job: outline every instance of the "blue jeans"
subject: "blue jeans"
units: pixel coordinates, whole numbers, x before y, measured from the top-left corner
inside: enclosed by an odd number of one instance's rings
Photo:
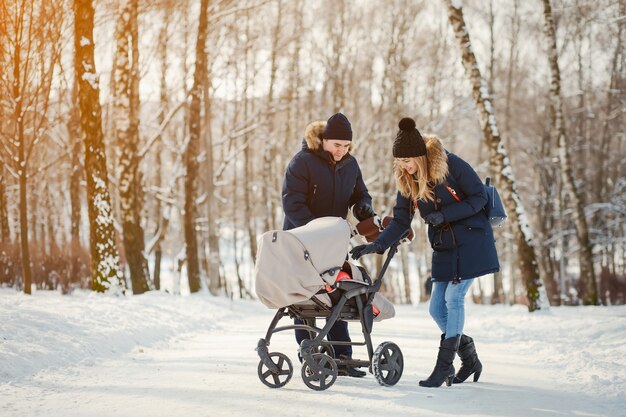
[[[441,331],[448,338],[463,334],[463,330],[465,317],[464,306],[464,297],[475,279],[471,278],[462,280],[458,283],[448,282],[433,282],[429,312]]]

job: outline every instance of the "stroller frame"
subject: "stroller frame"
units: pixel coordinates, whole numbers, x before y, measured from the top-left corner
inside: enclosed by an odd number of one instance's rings
[[[363,273],[365,282],[349,280],[338,281],[333,285],[337,289],[329,294],[334,302],[330,308],[315,297],[311,297],[312,304],[294,304],[278,309],[268,329],[265,338],[259,339],[256,350],[260,358],[258,369],[258,376],[265,385],[271,388],[278,388],[287,384],[293,375],[293,367],[289,358],[281,352],[268,352],[271,338],[274,334],[283,331],[300,329],[308,331],[312,338],[301,341],[299,352],[303,364],[301,372],[305,385],[314,390],[326,390],[336,381],[339,366],[352,367],[368,367],[382,386],[394,386],[401,378],[403,367],[403,356],[398,346],[391,342],[384,342],[374,350],[371,338],[374,317],[372,307],[372,300],[382,284],[385,273],[403,238],[407,235],[408,231],[400,239],[391,246],[376,280],[372,283],[368,275]],[[360,321],[364,342],[327,341],[328,333],[337,320]],[[369,360],[334,358],[334,345],[366,346]],[[294,324],[277,327],[280,320],[286,316],[302,319],[305,324]],[[313,324],[316,318],[326,318],[326,324],[322,329]]]

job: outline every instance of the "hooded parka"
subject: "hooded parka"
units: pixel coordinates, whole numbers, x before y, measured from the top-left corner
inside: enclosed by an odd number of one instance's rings
[[[335,162],[331,154],[323,149],[321,136],[327,121],[318,121],[310,124],[306,128],[301,150],[293,157],[288,166],[285,175],[282,188],[282,203],[285,214],[283,229],[287,230],[304,225],[316,218],[327,216],[346,217],[350,206],[366,204],[371,206],[372,199],[364,183],[358,161],[348,152],[340,161]]]
[[[434,201],[418,201],[416,205],[398,192],[393,220],[376,241],[383,249],[392,245],[410,226],[416,207],[423,218],[434,211],[441,211],[445,221],[438,227],[428,225],[428,237],[433,250],[432,261],[432,279],[436,281],[447,281],[472,278],[499,271],[499,265],[492,228],[483,209],[487,202],[487,195],[481,180],[470,165],[455,154],[447,152],[437,137],[428,134],[424,138],[426,145],[429,177],[434,186]],[[453,196],[455,191],[460,201]]]

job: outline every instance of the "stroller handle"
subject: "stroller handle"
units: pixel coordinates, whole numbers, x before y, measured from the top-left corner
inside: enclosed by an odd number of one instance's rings
[[[372,287],[373,292],[377,292],[382,284],[383,277],[393,257],[398,250],[398,246],[401,244],[402,240],[406,238],[410,234],[410,229],[407,229],[400,237],[398,240],[393,243],[390,247],[386,258],[381,269],[378,274],[374,284]]]

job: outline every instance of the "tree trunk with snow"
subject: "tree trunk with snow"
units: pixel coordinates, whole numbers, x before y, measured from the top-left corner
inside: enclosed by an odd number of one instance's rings
[[[254,108],[250,109],[250,106],[254,106],[254,102],[246,97],[246,93],[252,88],[254,74],[253,73],[256,66],[256,55],[253,49],[253,45],[249,42],[244,47],[244,72],[243,99],[244,105],[243,120],[247,123],[250,118],[250,114],[254,112]],[[256,218],[253,214],[253,205],[256,200],[254,193],[254,187],[250,187],[244,190],[244,221],[246,226],[250,251],[251,262],[255,262],[257,253]],[[246,133],[243,138],[245,143],[243,163],[244,165],[244,173],[243,180],[246,185],[250,185],[251,182],[255,180],[254,160],[251,147],[252,142],[250,137],[253,133]],[[246,14],[245,39],[251,40],[251,32],[250,10],[246,10]],[[240,291],[244,286],[240,282]]]
[[[124,291],[125,284],[120,270],[110,195],[108,189],[106,159],[103,137],[101,107],[99,101],[99,87],[94,58],[93,28],[94,24],[94,12],[92,0],[75,0],[73,5],[74,17],[75,68],[78,84],[78,97],[80,109],[81,132],[85,149],[85,165],[90,233],[90,240],[92,287],[93,291],[118,293]]]
[[[602,128],[602,135],[596,164],[597,170],[597,176],[594,182],[593,192],[597,202],[601,202],[608,201],[607,191],[610,189],[610,167],[607,163],[612,146],[611,145],[619,136],[618,132],[623,132],[624,128],[620,129],[619,125],[612,132],[610,128],[610,121],[615,120],[618,124],[621,119],[623,128],[624,117],[618,117],[621,111],[619,103],[626,103],[626,18],[626,2],[620,0],[619,9],[618,30],[616,36],[616,44],[611,64],[611,75],[607,94],[605,116]]]
[[[198,153],[200,146],[200,139],[202,130],[201,107],[202,96],[207,75],[207,56],[205,48],[208,29],[208,0],[201,0],[196,49],[196,57],[193,84],[191,92],[191,104],[189,110],[189,137],[184,157],[186,168],[186,175],[184,181],[185,196],[184,207],[184,232],[186,247],[188,277],[190,292],[196,292],[200,290],[201,286],[197,239],[195,227],[197,182],[199,169],[198,158]]]
[[[469,33],[465,24],[462,9],[459,1],[443,0],[447,7],[449,19],[462,54],[462,62],[472,88],[472,93],[478,113],[479,120],[485,141],[489,150],[490,164],[495,175],[495,182],[502,194],[503,200],[512,223],[518,250],[519,271],[522,275],[526,290],[529,311],[534,311],[540,309],[540,297],[539,290],[541,283],[535,254],[532,244],[532,234],[529,221],[524,210],[520,197],[518,193],[507,153],[497,128],[496,120],[487,85],[480,72],[476,58],[472,50]]]
[[[158,45],[160,69],[160,86],[159,97],[161,109],[158,118],[159,125],[163,124],[168,107],[167,68],[168,70],[168,40],[169,14],[166,9],[163,14],[163,24],[159,32]],[[154,263],[153,280],[155,289],[160,291],[161,283],[161,269],[162,251],[161,242],[164,236],[161,232],[162,227],[169,221],[163,215],[164,211],[163,204],[159,198],[155,199],[156,206],[155,215],[157,225],[155,230],[156,240],[154,247],[155,256]],[[163,181],[162,173],[163,165],[161,155],[162,150],[165,149],[162,142],[162,137],[160,137],[156,145],[157,149],[155,153],[155,185],[158,190],[162,189]]]
[[[116,141],[121,148],[118,166],[120,210],[125,257],[129,267],[133,294],[141,294],[148,290],[149,273],[147,260],[144,255],[145,245],[143,228],[141,224],[142,197],[138,150],[139,140],[139,80],[138,65],[137,0],[131,0],[122,10],[118,19],[116,63],[114,70],[115,85],[113,109],[114,113]]]
[[[548,56],[551,78],[550,96],[552,101],[551,113],[553,134],[557,139],[557,143],[562,184],[573,207],[573,219],[576,229],[576,234],[579,247],[579,264],[583,293],[581,298],[584,305],[598,305],[598,298],[595,275],[593,265],[593,251],[589,236],[589,232],[584,210],[584,204],[582,196],[575,184],[569,152],[568,142],[565,129],[564,110],[561,94],[560,70],[558,63],[558,54],[555,29],[552,14],[550,0],[543,0],[544,10],[544,27],[548,48]]]
[[[8,214],[8,210],[6,192],[7,175],[2,157],[0,159],[0,244],[10,243],[11,238],[10,234]],[[4,72],[6,67],[6,63],[2,54],[0,54],[0,80],[4,79]],[[0,106],[0,120],[4,120],[5,116],[4,106]],[[2,126],[0,122],[0,135]],[[0,16],[4,16],[1,13]]]
[[[5,173],[5,169],[0,159],[0,243],[10,243],[11,239],[9,224],[8,211],[6,192],[7,192],[5,184],[6,184],[7,177]]]
[[[19,197],[18,201],[20,225],[20,239],[23,289],[25,294],[31,294],[31,287],[32,275],[29,244],[27,194],[26,149],[24,130],[24,114],[23,110],[24,94],[22,82],[22,55],[21,44],[22,40],[21,35],[16,33],[15,44],[15,51],[11,61],[13,80],[12,78],[11,98],[15,106],[13,114],[14,136],[15,145],[17,146],[17,154],[15,157],[18,181]],[[23,14],[19,19],[27,17]],[[32,9],[30,18],[32,19]],[[23,8],[20,12],[24,13]]]
[[[70,241],[71,261],[69,275],[68,277],[62,277],[63,282],[62,289],[63,293],[67,293],[69,289],[68,282],[80,282],[81,278],[79,274],[81,268],[80,251],[81,253],[80,234],[81,208],[80,191],[80,182],[83,177],[84,172],[80,162],[81,143],[80,130],[80,110],[78,107],[78,88],[75,74],[73,78],[72,95],[72,101],[69,119],[67,125],[71,149],[70,162],[71,169],[69,186],[70,204]]]
[[[280,196],[277,191],[281,189],[276,186],[275,181],[277,169],[277,141],[269,140],[263,144],[263,171],[262,169],[263,183],[262,189],[263,195],[263,205],[265,209],[264,231],[276,229],[275,217],[277,201],[280,201]],[[278,63],[280,52],[281,29],[283,22],[283,9],[285,6],[282,0],[279,0],[276,20],[272,32],[272,41],[269,88],[268,91],[268,108],[271,109],[279,104],[275,100],[275,84],[277,79]],[[277,114],[272,111],[267,120],[268,126],[268,132],[275,132]]]

